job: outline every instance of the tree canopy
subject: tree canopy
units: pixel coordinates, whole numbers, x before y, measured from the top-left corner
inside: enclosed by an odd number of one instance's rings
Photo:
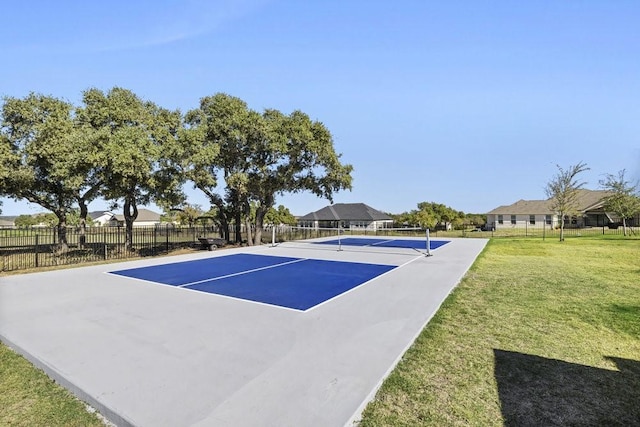
[[[181,188],[184,179],[175,166],[176,159],[170,156],[176,152],[177,137],[181,122],[180,112],[163,109],[148,101],[144,101],[129,90],[116,87],[105,93],[97,89],[90,89],[84,92],[80,123],[91,131],[92,143],[99,147],[99,180],[102,184],[101,193],[106,199],[122,203],[126,229],[126,246],[131,248],[133,223],[138,216],[138,205],[145,205],[153,201],[162,204],[179,204],[183,199]]]
[[[307,191],[330,200],[335,192],[351,188],[352,165],[343,165],[340,161],[340,155],[335,152],[330,132],[322,123],[312,120],[305,114],[299,111],[286,115],[276,110],[270,109],[261,114],[249,109],[244,101],[219,92],[213,96],[202,98],[198,109],[188,112],[186,116],[186,129],[182,141],[184,172],[197,188],[201,190],[218,209],[219,218],[227,239],[229,235],[229,223],[234,222],[238,236],[242,219],[250,218],[252,202],[255,209],[254,224],[247,223],[247,230],[254,230],[253,243],[260,243],[265,216],[274,205],[277,195]],[[224,192],[219,190],[217,178],[220,173],[226,182]]]
[[[569,217],[576,214],[578,199],[578,192],[586,183],[578,180],[577,176],[581,173],[589,169],[585,163],[580,162],[565,169],[557,164],[558,172],[547,184],[545,190],[547,195],[551,201],[551,209],[556,212],[560,220],[560,241],[564,241],[564,229],[565,217]]]
[[[66,230],[66,216],[76,203],[76,195],[84,181],[83,170],[78,167],[74,141],[76,137],[73,120],[73,106],[69,103],[50,96],[38,95],[33,93],[22,99],[6,97],[2,109],[0,152],[4,172],[0,173],[4,193],[17,200],[24,199],[37,204],[52,212],[58,219],[58,243],[60,251],[67,248]]]
[[[623,233],[626,237],[627,231],[626,220],[633,217],[640,212],[640,198],[638,195],[638,183],[633,184],[624,177],[626,172],[623,168],[617,175],[607,174],[605,178],[600,181],[600,185],[606,190],[610,191],[612,194],[604,198],[604,207],[605,211],[613,212],[619,216],[622,222],[623,228]]]
[[[105,92],[95,88],[84,90],[80,107],[51,96],[32,94],[22,99],[5,98],[2,108],[2,126],[0,130],[0,195],[34,202],[55,214],[58,221],[60,246],[66,245],[67,214],[78,211],[82,227],[87,222],[88,204],[98,196],[122,206],[127,230],[127,246],[131,246],[131,231],[139,206],[153,202],[166,209],[182,209],[187,222],[193,221],[181,187],[187,180],[207,196],[226,238],[230,239],[229,226],[235,225],[236,241],[240,240],[240,227],[243,223],[249,232],[256,232],[249,242],[260,242],[263,223],[278,220],[292,222],[283,210],[273,211],[277,195],[307,191],[331,201],[335,192],[351,188],[352,165],[341,163],[341,156],[335,150],[331,133],[324,125],[298,110],[286,115],[272,108],[257,113],[239,98],[220,93],[202,98],[199,107],[183,115],[142,99],[127,89],[115,87]]]

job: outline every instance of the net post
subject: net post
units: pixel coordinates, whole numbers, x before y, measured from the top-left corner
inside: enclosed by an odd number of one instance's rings
[[[429,228],[426,228],[426,252],[425,256],[431,256],[430,247],[430,233]]]
[[[341,238],[342,230],[340,224],[338,227],[338,251],[342,251]]]
[[[272,242],[271,247],[275,247],[276,246],[275,239],[275,226],[273,226],[272,229]]]

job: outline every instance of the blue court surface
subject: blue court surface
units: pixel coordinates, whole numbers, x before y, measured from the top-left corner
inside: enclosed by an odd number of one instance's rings
[[[393,239],[387,238],[369,238],[345,237],[345,238],[314,242],[317,244],[325,244],[351,246],[364,246],[394,248],[421,249],[426,251],[426,240]],[[429,246],[431,250],[436,249],[450,242],[449,241],[441,240],[429,240]]]
[[[250,254],[235,254],[220,257],[115,271],[112,274],[210,293],[305,311],[364,283],[397,267],[389,265],[360,263]]]

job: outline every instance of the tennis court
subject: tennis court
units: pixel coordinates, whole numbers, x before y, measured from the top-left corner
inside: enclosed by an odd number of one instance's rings
[[[23,354],[59,382],[120,426],[248,426],[253,425],[304,426],[343,426],[354,422],[384,379],[487,243],[480,239],[457,239],[430,242],[431,256],[426,256],[424,238],[342,237],[208,252],[201,251],[181,256],[3,277],[0,286],[0,339]]]

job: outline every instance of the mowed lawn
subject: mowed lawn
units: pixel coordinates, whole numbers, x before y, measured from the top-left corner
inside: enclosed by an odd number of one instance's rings
[[[385,382],[374,400],[364,411],[362,426],[551,426],[557,425],[588,426],[640,426],[640,238],[591,238],[575,237],[561,243],[555,240],[494,239]]]
[[[640,425],[640,266],[640,239],[576,237],[561,243],[555,240],[527,239],[494,239],[385,382],[376,397],[363,414],[362,426],[462,426]],[[84,406],[18,355],[1,345],[0,353],[0,425],[51,426],[100,425],[100,419],[87,412]]]

